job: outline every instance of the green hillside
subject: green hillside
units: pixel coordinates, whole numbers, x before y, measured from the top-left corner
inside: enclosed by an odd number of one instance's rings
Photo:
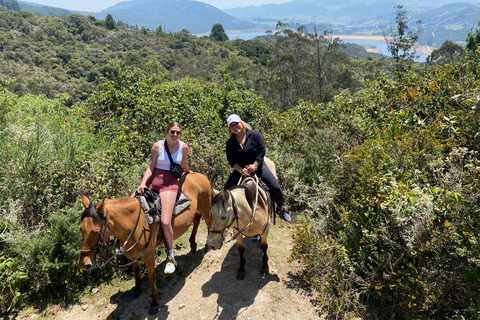
[[[346,54],[343,44],[322,31],[320,36],[305,33],[305,28],[278,23],[276,32],[255,40],[216,41],[225,37],[194,37],[187,30],[171,33],[132,27],[118,21],[118,29],[108,30],[105,21],[73,13],[63,18],[0,10],[0,235],[0,317],[14,317],[19,310],[33,307],[44,313],[53,302],[67,306],[76,302],[98,284],[112,281],[119,274],[110,266],[82,275],[77,266],[81,238],[78,229],[82,193],[95,200],[128,196],[136,189],[148,162],[151,145],[163,136],[165,125],[174,119],[182,123],[182,139],[188,143],[190,169],[207,175],[213,187],[221,189],[230,170],[224,153],[227,136],[226,117],[235,112],[264,135],[268,156],[276,161],[278,177],[285,194],[287,210],[292,214],[295,240],[291,258],[300,261],[304,272],[290,284],[310,288],[319,310],[341,319],[477,319],[480,315],[480,249],[478,231],[480,224],[480,181],[478,93],[480,69],[478,49],[456,57],[445,50],[440,53],[442,64],[418,64],[410,61],[371,57],[355,58]]]

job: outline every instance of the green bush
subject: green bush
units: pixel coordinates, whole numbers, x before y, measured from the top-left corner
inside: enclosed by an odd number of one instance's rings
[[[342,316],[359,316],[367,318],[424,319],[478,319],[480,284],[480,249],[477,232],[480,223],[478,170],[480,162],[474,141],[479,132],[477,122],[475,90],[466,89],[460,96],[453,88],[471,88],[477,84],[477,70],[469,60],[455,65],[432,69],[423,75],[407,74],[396,82],[379,79],[371,83],[362,94],[353,97],[346,95],[338,97],[330,107],[339,113],[328,116],[340,124],[338,132],[346,143],[333,168],[334,173],[324,184],[336,187],[336,195],[332,200],[317,207],[324,215],[296,229],[293,256],[306,262],[304,277],[318,292],[320,302],[332,312]],[[457,73],[451,70],[461,70],[467,74]]]

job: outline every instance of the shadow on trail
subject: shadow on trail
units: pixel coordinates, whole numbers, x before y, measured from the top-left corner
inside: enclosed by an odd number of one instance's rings
[[[235,319],[242,313],[242,309],[247,308],[253,304],[258,293],[270,281],[280,282],[279,276],[271,274],[264,278],[261,277],[262,256],[262,252],[260,248],[260,242],[246,238],[244,242],[246,250],[245,253],[246,263],[245,268],[246,272],[245,279],[240,281],[236,279],[237,270],[239,266],[239,256],[237,244],[233,245],[227,254],[222,264],[221,271],[214,274],[211,279],[202,286],[203,297],[208,297],[214,294],[218,294],[217,307],[217,312],[214,318],[216,320],[226,320]]]
[[[195,253],[175,256],[178,266],[174,274],[168,275],[164,274],[165,261],[156,266],[157,285],[160,296],[159,301],[160,307],[158,313],[154,315],[149,315],[148,313],[151,300],[151,288],[142,262],[142,271],[143,281],[141,286],[142,292],[138,298],[133,298],[133,287],[126,291],[120,291],[110,297],[110,303],[117,304],[117,308],[106,317],[107,320],[126,320],[135,319],[164,320],[168,319],[170,313],[166,304],[176,296],[181,291],[185,284],[185,281],[188,277],[201,263],[205,254],[203,248]],[[132,278],[134,276],[132,271]]]

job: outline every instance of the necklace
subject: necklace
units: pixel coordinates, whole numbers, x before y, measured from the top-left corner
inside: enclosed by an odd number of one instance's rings
[[[237,140],[242,149],[244,148],[244,146],[246,138],[246,134],[244,135],[243,135],[242,139],[238,139],[240,138],[237,136]]]

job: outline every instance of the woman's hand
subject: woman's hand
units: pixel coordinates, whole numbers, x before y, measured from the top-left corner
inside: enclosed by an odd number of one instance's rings
[[[144,192],[144,188],[146,188],[146,186],[144,185],[142,185],[138,187],[136,191],[136,193],[141,194],[145,193]]]
[[[246,176],[250,176],[252,174],[257,170],[257,166],[255,164],[252,164],[245,166],[242,171],[242,175]]]

